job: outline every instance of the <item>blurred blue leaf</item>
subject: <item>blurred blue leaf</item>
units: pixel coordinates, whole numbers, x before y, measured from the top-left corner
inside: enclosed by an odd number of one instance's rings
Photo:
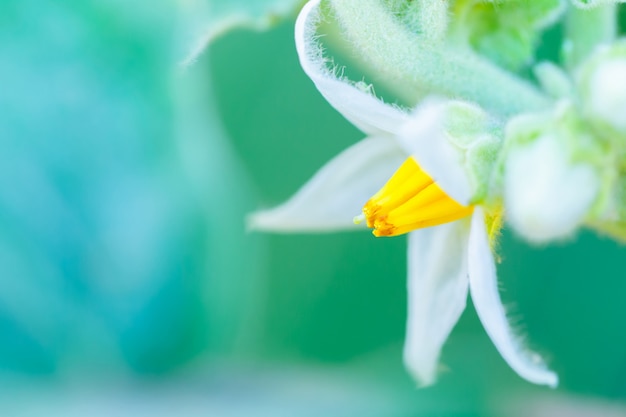
[[[278,22],[286,16],[292,16],[304,4],[305,0],[232,0],[228,1],[214,0],[187,0],[179,2],[183,18],[181,25],[182,29],[182,49],[185,57],[184,61],[188,64],[194,62],[198,57],[213,40],[224,33],[235,27],[244,27],[260,29],[265,29]]]
[[[239,327],[232,321],[209,323],[209,317],[222,316],[209,293],[224,279],[234,281],[224,265],[226,254],[246,246],[238,238],[216,250],[214,236],[224,236],[224,230],[235,230],[243,237],[243,177],[232,174],[237,170],[208,124],[184,128],[179,105],[186,93],[178,91],[185,76],[175,71],[173,5],[149,2],[93,1],[75,3],[22,0],[0,3],[0,77],[3,81],[0,97],[0,355],[0,370],[33,373],[44,373],[96,369],[104,373],[115,373],[129,366],[136,371],[152,373],[168,370],[223,344],[218,326],[227,326],[233,339]],[[190,174],[188,160],[181,156],[182,142],[196,144],[195,152],[213,164],[208,171]],[[219,195],[219,207],[199,201]],[[229,192],[212,188],[227,185]],[[228,178],[219,184],[211,178]]]

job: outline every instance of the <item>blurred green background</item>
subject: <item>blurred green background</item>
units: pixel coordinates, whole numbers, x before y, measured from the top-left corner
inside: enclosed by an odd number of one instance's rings
[[[470,304],[443,350],[440,383],[418,391],[400,363],[405,317],[405,238],[375,239],[367,233],[312,235],[269,235],[245,232],[245,214],[279,203],[296,191],[324,162],[363,136],[325,102],[299,67],[293,43],[293,16],[271,18],[269,30],[237,29],[218,37],[191,66],[179,65],[203,13],[181,13],[180,3],[139,1],[40,2],[33,0],[6,0],[0,3],[0,404],[1,416],[170,416],[626,416],[626,247],[584,231],[575,241],[544,248],[530,247],[504,230],[499,278],[510,317],[532,346],[545,355],[562,380],[557,391],[529,385],[508,369],[484,332]],[[561,31],[557,26],[548,32],[538,54],[552,54]],[[246,1],[223,6],[228,13]],[[208,1],[207,13],[221,9]],[[258,15],[263,8],[260,2],[251,9]]]

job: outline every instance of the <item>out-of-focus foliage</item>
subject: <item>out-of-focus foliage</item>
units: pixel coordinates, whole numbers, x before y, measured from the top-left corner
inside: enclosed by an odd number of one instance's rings
[[[294,17],[300,5],[304,4],[304,0],[239,0],[221,1],[199,0],[180,0],[179,5],[180,13],[182,17],[180,27],[182,36],[181,53],[185,54],[185,63],[192,64],[216,38],[238,27],[256,28],[260,30],[265,30],[288,16]]]
[[[455,6],[465,18],[457,23],[455,29],[462,33],[468,31],[468,40],[476,50],[488,57],[493,61],[511,70],[517,70],[523,65],[528,64],[533,57],[535,47],[538,41],[537,36],[545,26],[552,25],[564,9],[564,2],[560,0],[537,0],[531,3],[520,1],[496,2],[474,1],[458,1]]]
[[[210,118],[208,95],[190,105],[191,88],[185,89],[180,81],[192,78],[177,71],[172,47],[176,28],[169,17],[176,9],[147,2],[92,2],[77,4],[10,1],[1,3],[0,77],[3,87],[0,96],[0,159],[0,323],[0,366],[9,371],[47,374],[87,368],[109,373],[129,366],[138,372],[163,372],[189,360],[216,343],[220,331],[212,324],[217,304],[208,302],[216,291],[226,291],[219,303],[233,301],[223,284],[217,285],[217,276],[243,276],[241,289],[248,274],[243,264],[225,267],[224,256],[246,248],[236,238],[213,239],[227,230],[243,230],[242,177],[230,166],[217,124]],[[192,161],[180,157],[192,153],[203,158],[203,171],[193,170]],[[201,127],[192,125],[195,111],[204,113]],[[233,325],[225,313],[218,320],[221,327]],[[228,191],[216,179],[228,175]],[[218,221],[208,210],[224,211]]]

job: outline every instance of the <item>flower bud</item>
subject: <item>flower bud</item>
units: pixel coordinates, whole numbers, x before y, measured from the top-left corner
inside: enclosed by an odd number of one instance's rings
[[[626,42],[622,41],[602,49],[583,66],[579,75],[579,83],[584,109],[588,117],[602,128],[607,128],[621,134],[626,134]]]
[[[600,178],[594,166],[587,162],[574,159],[576,141],[572,137],[557,129],[548,128],[541,131],[531,133],[530,137],[512,137],[513,144],[509,147],[505,165],[504,191],[505,207],[508,220],[518,234],[533,242],[540,243],[568,237],[583,223],[598,194],[600,186]]]

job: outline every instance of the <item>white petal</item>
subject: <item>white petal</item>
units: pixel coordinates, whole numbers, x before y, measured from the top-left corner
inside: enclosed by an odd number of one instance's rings
[[[463,220],[438,226],[417,230],[409,234],[408,259],[408,311],[407,332],[404,350],[404,362],[416,380],[425,385],[433,383],[435,379],[438,360],[441,348],[466,305],[468,285],[466,257],[468,238],[468,224]]]
[[[590,165],[582,164],[572,164],[569,159],[566,145],[553,136],[547,135],[536,139],[533,143],[512,148],[506,162],[505,185],[505,204],[509,220],[516,231],[528,240],[539,243],[568,237],[582,224],[599,191],[600,183],[599,177]]]
[[[334,158],[317,172],[310,181],[285,203],[273,209],[252,214],[249,222],[250,228],[282,232],[330,231],[354,228],[353,218],[361,213],[362,206],[390,177],[406,158],[401,149],[390,138],[367,138],[349,148]]]
[[[538,354],[524,350],[520,343],[519,337],[515,336],[508,322],[499,294],[497,284],[496,266],[490,248],[482,210],[477,208],[473,215],[469,243],[468,259],[470,290],[472,299],[479,317],[487,333],[502,356],[509,366],[523,378],[533,383],[547,385],[554,388],[558,383],[558,378],[556,374],[546,368]]]
[[[431,98],[424,101],[416,109],[402,129],[398,136],[398,140],[408,153],[413,155],[420,165],[441,187],[447,194],[461,204],[467,205],[472,195],[471,185],[463,163],[463,153],[448,140],[444,126],[447,105],[445,101]]]
[[[316,30],[320,20],[319,0],[312,0],[305,5],[298,17],[295,28],[295,36],[296,46],[301,65],[306,73],[310,77],[326,100],[348,120],[358,128],[367,134],[372,136],[387,135],[394,135],[408,117],[406,113],[390,105],[384,103],[367,92],[357,88],[348,81],[339,79],[327,66]]]

